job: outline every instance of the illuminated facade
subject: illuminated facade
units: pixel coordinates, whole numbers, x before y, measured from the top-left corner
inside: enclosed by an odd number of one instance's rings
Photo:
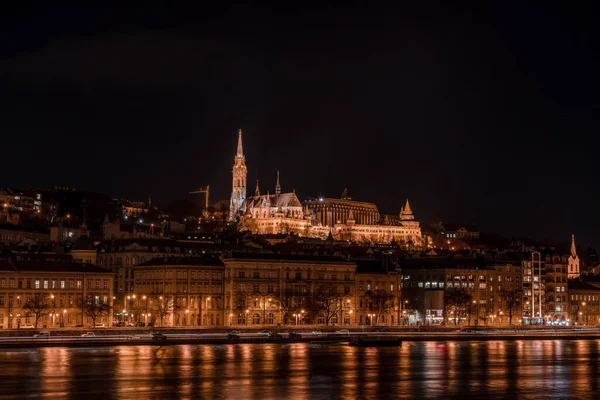
[[[577,279],[580,275],[580,265],[579,258],[577,254],[576,247],[574,240],[574,235],[572,235],[572,240],[570,254],[568,260],[568,279]]]
[[[173,310],[169,317],[163,320],[164,325],[179,326],[245,325],[304,324],[316,323],[320,324],[355,323],[348,319],[355,307],[356,264],[343,258],[326,256],[308,256],[273,254],[233,253],[220,259],[215,257],[170,257],[153,259],[134,267],[136,298],[146,296],[152,309],[152,302],[161,297],[172,299]],[[157,316],[153,314],[152,321],[156,321]]]
[[[414,216],[407,199],[405,206],[401,210],[397,224],[374,224],[370,225],[366,224],[356,224],[354,216],[353,210],[349,210],[348,216],[345,223],[336,223],[333,227],[332,234],[335,239],[360,243],[390,243],[394,242],[407,244],[411,246],[420,247],[423,243],[419,221],[414,221]]]
[[[35,325],[35,310],[26,306],[36,300],[45,306],[39,308],[38,328],[63,327],[73,327],[77,325],[89,326],[93,323],[90,318],[82,312],[82,298],[97,303],[107,304],[112,307],[113,303],[113,284],[114,274],[110,271],[92,264],[69,261],[22,261],[14,259],[1,259],[0,264],[0,326],[4,329],[15,329],[22,328],[26,325]],[[107,313],[97,318],[95,322],[110,326],[112,319],[112,313]]]
[[[275,194],[269,194],[261,195],[258,182],[253,196],[246,198],[241,206],[240,213],[243,214],[240,218],[240,225],[241,229],[250,231],[257,234],[268,234],[291,233],[307,236],[313,236],[312,227],[312,221],[307,209],[303,207],[295,193],[281,193],[281,188],[278,171],[277,176],[277,183],[275,189]],[[327,236],[328,231],[324,231],[324,237]]]
[[[238,133],[238,138],[237,151],[234,159],[234,163],[232,171],[232,193],[230,201],[230,211],[229,216],[230,220],[236,220],[246,197],[246,190],[247,168],[245,162],[245,157],[243,153],[242,138],[241,128]]]
[[[282,193],[278,172],[274,194],[261,195],[258,182],[253,196],[246,197],[246,185],[247,171],[242,146],[241,129],[238,138],[237,154],[234,158],[232,192],[230,202],[230,220],[238,222],[240,229],[250,231],[256,234],[281,234],[291,233],[303,236],[326,239],[330,233],[337,240],[369,244],[394,242],[416,248],[424,246],[419,223],[415,219],[407,199],[398,216],[386,216],[382,217],[374,203],[363,202],[352,200],[345,189],[340,199],[323,198],[305,201],[304,207],[294,192]]]

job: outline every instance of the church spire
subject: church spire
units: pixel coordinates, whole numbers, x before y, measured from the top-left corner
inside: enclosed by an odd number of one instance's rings
[[[279,197],[281,193],[281,189],[279,177],[279,170],[277,170],[277,180],[275,188],[276,197],[279,198]]]
[[[571,252],[571,256],[574,258],[578,257],[577,256],[576,247],[574,239],[574,234],[572,235]]]
[[[238,137],[237,152],[236,156],[238,157],[242,157],[245,155],[243,155],[242,136],[242,131],[240,128],[238,131]]]
[[[408,199],[407,199],[405,204],[404,207],[401,207],[400,216],[400,220],[405,221],[407,221],[414,220],[413,211],[412,213]]]
[[[236,220],[240,211],[243,211],[244,203],[246,196],[246,188],[247,168],[245,164],[245,158],[243,154],[242,139],[242,132],[240,128],[238,132],[238,140],[237,151],[234,159],[234,163],[232,171],[232,193],[230,201],[230,207],[229,220],[232,221]]]
[[[347,186],[343,191],[341,197],[342,200],[351,200],[351,197],[349,196]]]
[[[257,178],[256,185],[256,186],[254,194],[255,197],[259,197],[260,195],[259,185],[259,181]]]
[[[403,209],[403,213],[406,214],[412,214],[412,211],[410,207],[409,201],[407,198],[406,201],[405,205]]]

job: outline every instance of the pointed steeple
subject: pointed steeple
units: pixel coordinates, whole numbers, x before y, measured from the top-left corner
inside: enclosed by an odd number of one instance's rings
[[[571,256],[574,258],[578,257],[577,256],[576,247],[574,239],[574,234],[572,235],[571,252]]]
[[[342,200],[351,200],[351,199],[348,194],[348,190],[346,186],[343,191],[341,197]]]
[[[277,180],[275,188],[275,193],[278,200],[280,193],[281,195],[281,189],[279,175],[279,170],[277,170]]]
[[[406,214],[412,214],[412,211],[410,207],[409,201],[407,198],[406,201],[405,205],[403,209],[403,213]]]
[[[256,186],[254,194],[255,197],[259,197],[260,195],[259,185],[259,181],[257,178],[256,185]]]
[[[240,129],[239,128],[238,135],[237,153],[236,155],[237,157],[241,157],[245,156],[243,154],[242,135],[242,130]]]
[[[400,220],[405,221],[409,221],[414,220],[413,211],[412,213],[408,199],[407,199],[405,204],[404,207],[401,207],[400,216]]]

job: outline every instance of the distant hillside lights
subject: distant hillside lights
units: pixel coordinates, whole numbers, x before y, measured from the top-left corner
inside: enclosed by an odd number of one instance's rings
[[[375,204],[352,200],[346,188],[340,199],[320,198],[301,203],[294,191],[281,194],[280,176],[277,170],[277,181],[274,194],[267,193],[261,196],[258,180],[253,196],[246,197],[247,170],[242,143],[242,130],[238,134],[238,143],[232,171],[232,193],[230,201],[230,221],[237,221],[240,229],[250,231],[256,234],[296,234],[302,236],[325,239],[331,235],[334,239],[362,243],[393,243],[404,244],[408,246],[423,247],[423,240],[419,222],[415,221],[408,199],[398,215],[387,215],[382,217]]]

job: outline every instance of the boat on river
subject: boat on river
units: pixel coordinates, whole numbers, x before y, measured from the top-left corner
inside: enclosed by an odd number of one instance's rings
[[[401,346],[402,342],[401,337],[395,336],[373,335],[358,335],[350,339],[349,344],[351,346],[365,347],[378,346]]]

